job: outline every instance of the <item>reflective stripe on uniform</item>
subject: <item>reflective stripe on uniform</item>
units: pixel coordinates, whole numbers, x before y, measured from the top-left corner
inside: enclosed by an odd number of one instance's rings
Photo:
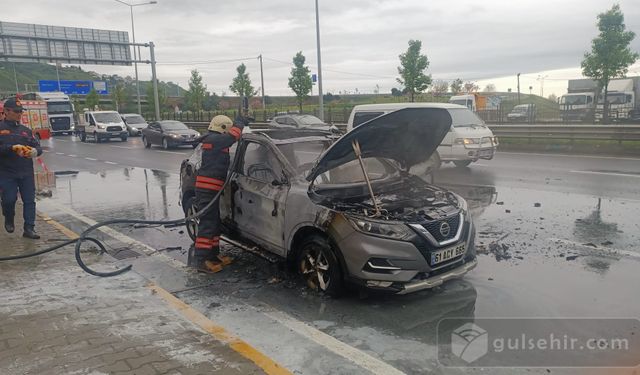
[[[234,126],[230,129],[229,129],[228,133],[233,136],[236,140],[239,140],[241,136],[242,132],[242,130],[241,129]]]
[[[204,176],[197,176],[196,181],[195,187],[201,189],[218,191],[222,190],[224,184],[224,180],[217,179]]]
[[[213,149],[213,144],[209,143],[203,143],[202,148],[204,150],[209,150]]]

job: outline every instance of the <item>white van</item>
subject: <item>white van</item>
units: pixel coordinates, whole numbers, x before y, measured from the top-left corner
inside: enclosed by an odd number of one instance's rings
[[[113,138],[120,138],[123,142],[128,140],[128,132],[125,124],[119,113],[115,111],[86,111],[81,119],[81,123],[76,128],[76,132],[82,142],[86,142],[88,138],[93,138],[96,143]]]
[[[481,158],[489,160],[494,157],[498,144],[498,139],[479,117],[466,107],[460,105],[444,103],[390,103],[388,104],[372,104],[355,106],[351,113],[347,126],[347,131],[351,131],[355,127],[384,114],[405,108],[437,108],[446,109],[452,117],[452,126],[438,148],[435,158],[439,157],[438,166],[442,162],[452,162],[459,167],[465,167]]]

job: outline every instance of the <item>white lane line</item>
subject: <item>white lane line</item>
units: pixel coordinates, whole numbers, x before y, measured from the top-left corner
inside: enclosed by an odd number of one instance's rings
[[[556,157],[580,158],[599,159],[627,160],[636,161],[640,161],[640,158],[620,157],[605,156],[583,155],[556,154],[529,153],[509,152],[500,151],[499,154],[512,155],[533,156]]]
[[[55,152],[56,155],[66,155],[64,153],[60,152]]]
[[[186,156],[187,154],[188,153],[184,153],[171,151],[158,150],[157,152],[163,153],[174,154]]]
[[[70,154],[66,156],[70,157],[77,157],[77,155],[72,154]]]
[[[123,243],[133,246],[139,246],[146,255],[162,258],[169,265],[179,269],[185,269],[185,264],[164,254],[159,252],[155,249],[143,243],[117,231],[107,225],[96,229]],[[83,222],[89,226],[97,224],[95,220],[83,215],[68,207],[50,200],[42,203],[45,207],[48,205],[64,213],[69,215],[79,221]]]
[[[49,153],[52,151],[44,149],[43,148],[43,152],[45,153]]]
[[[592,251],[599,251],[603,253],[602,255],[621,255],[629,257],[636,258],[640,259],[640,253],[631,251],[613,248],[605,247],[596,247],[588,246],[582,243],[577,242],[563,239],[553,238],[549,238],[548,240],[555,243],[560,243],[566,245],[574,246]]]
[[[474,163],[469,166],[471,167],[475,166],[480,167],[493,167],[492,165],[482,164],[476,163]]]
[[[303,322],[296,319],[281,311],[276,310],[265,312],[265,315],[278,322],[284,326],[331,351],[336,354],[375,374],[405,374],[394,367],[374,357],[331,336]]]
[[[57,139],[54,141],[61,142],[67,142],[69,141],[61,139]]]
[[[587,174],[599,175],[614,176],[623,177],[640,178],[640,174],[633,174],[621,173],[609,172],[587,171],[575,170],[571,170],[570,173]]]
[[[118,163],[113,162],[109,161],[104,161],[104,163],[112,165],[117,165]]]
[[[93,161],[97,161],[97,159],[93,158],[85,157],[86,160]]]
[[[111,145],[113,146],[109,146],[114,148],[129,149],[136,149],[136,147],[119,146],[114,145]]]

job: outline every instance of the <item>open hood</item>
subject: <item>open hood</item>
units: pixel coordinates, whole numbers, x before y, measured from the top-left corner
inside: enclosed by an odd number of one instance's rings
[[[407,169],[414,165],[425,161],[431,157],[451,127],[452,119],[446,108],[405,108],[373,119],[357,127],[339,139],[321,155],[316,164],[307,177],[307,181],[312,181],[319,175],[334,168],[356,159],[352,144],[355,139],[359,142],[363,158],[376,157],[391,159],[398,162]]]

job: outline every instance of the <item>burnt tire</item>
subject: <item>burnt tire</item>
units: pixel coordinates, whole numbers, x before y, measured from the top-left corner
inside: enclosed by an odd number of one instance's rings
[[[455,166],[459,168],[461,168],[469,166],[472,162],[471,160],[464,160],[460,161],[454,161]]]
[[[302,277],[309,288],[318,292],[337,297],[343,292],[343,276],[340,264],[330,243],[326,237],[319,235],[311,235],[302,242],[296,261],[296,267],[297,271]]]
[[[196,204],[195,196],[189,196],[184,200],[183,205],[183,209],[186,217],[191,216],[198,212]],[[187,232],[190,237],[194,242],[197,236],[198,219],[187,221],[186,226]]]

